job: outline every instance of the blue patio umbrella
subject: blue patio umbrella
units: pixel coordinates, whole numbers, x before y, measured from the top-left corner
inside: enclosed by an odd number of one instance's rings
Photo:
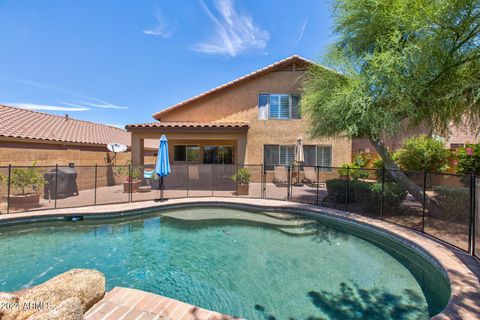
[[[155,169],[155,173],[160,179],[160,190],[161,194],[160,201],[163,201],[164,181],[164,177],[168,176],[171,172],[169,160],[168,149],[168,141],[165,135],[161,135],[160,142]]]

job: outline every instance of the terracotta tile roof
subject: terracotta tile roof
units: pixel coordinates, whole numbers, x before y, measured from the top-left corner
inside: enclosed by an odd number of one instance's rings
[[[94,145],[100,145],[104,146],[108,143],[113,142],[121,143],[130,146],[131,142],[130,133],[122,129],[107,125],[85,121],[29,110],[4,105],[0,105],[0,136],[15,138],[23,138],[37,140],[56,141]],[[147,148],[158,148],[156,141],[145,140],[145,144]]]
[[[127,130],[131,128],[248,128],[248,122],[151,122],[153,123],[132,124],[126,126]]]
[[[279,61],[250,73],[234,80],[214,88],[210,90],[188,99],[153,114],[153,118],[160,120],[161,116],[185,105],[227,88],[232,86],[241,82],[250,80],[256,77],[272,71],[285,65],[291,63],[295,61],[305,64],[309,65],[315,63],[310,60],[304,58],[297,55],[294,55]]]

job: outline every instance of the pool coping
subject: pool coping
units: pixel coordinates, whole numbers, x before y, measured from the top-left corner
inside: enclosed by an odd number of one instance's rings
[[[478,277],[467,265],[465,261],[475,259],[464,252],[426,235],[420,232],[385,221],[367,217],[348,212],[306,204],[276,200],[240,198],[207,197],[205,198],[191,198],[173,199],[163,202],[150,201],[74,208],[57,209],[0,215],[0,227],[25,225],[30,223],[60,221],[73,217],[81,217],[86,220],[129,217],[148,213],[160,209],[170,209],[200,206],[212,206],[223,205],[245,209],[269,211],[274,210],[307,216],[314,218],[331,219],[349,224],[354,224],[373,232],[378,233],[401,242],[405,245],[412,248],[436,265],[441,267],[441,271],[448,277],[451,287],[451,294],[449,302],[446,308],[431,319],[471,319],[480,318],[480,299],[480,287]]]

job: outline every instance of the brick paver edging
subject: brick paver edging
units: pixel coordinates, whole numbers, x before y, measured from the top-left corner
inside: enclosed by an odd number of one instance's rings
[[[432,319],[480,319],[480,288],[477,271],[473,272],[467,265],[478,266],[478,261],[464,252],[454,248],[416,231],[387,222],[347,212],[312,205],[274,200],[239,198],[222,198],[208,197],[206,198],[195,198],[173,199],[163,202],[150,201],[133,203],[86,207],[71,209],[61,209],[3,215],[0,215],[0,227],[12,225],[20,225],[37,222],[66,220],[64,217],[81,216],[85,219],[99,219],[124,217],[143,214],[159,210],[187,207],[221,205],[240,208],[282,211],[309,216],[313,218],[332,219],[346,223],[353,224],[396,240],[424,255],[434,265],[439,266],[444,274],[448,277],[451,287],[451,296],[447,307]]]

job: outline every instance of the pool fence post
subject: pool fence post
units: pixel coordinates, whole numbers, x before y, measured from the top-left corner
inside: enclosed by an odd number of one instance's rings
[[[290,199],[290,195],[291,189],[290,191],[291,183],[291,168],[290,164],[288,164],[287,175],[288,173],[287,178],[287,201],[291,200]]]
[[[264,162],[261,166],[261,196],[262,198],[266,198],[266,167]]]
[[[421,232],[424,233],[425,222],[426,206],[426,193],[427,175],[427,171],[428,170],[424,169],[423,173],[423,194],[422,213],[422,225]]]
[[[97,170],[98,172],[97,166],[99,165],[95,164],[94,183],[94,205],[96,205],[97,199]]]
[[[239,165],[237,161],[236,168],[236,173],[235,175],[236,179],[235,178],[236,182],[235,180],[236,191],[236,195],[238,198],[238,175]]]
[[[214,172],[213,167],[214,169],[214,165],[212,162],[211,167],[211,195],[213,198],[214,194]]]
[[[129,198],[128,202],[131,202],[132,200],[132,166],[131,161],[128,166],[128,173],[129,191]]]
[[[350,174],[349,167],[347,167],[346,182],[346,193],[345,200],[346,202],[345,207],[345,211],[348,211],[349,193],[349,189],[350,185],[349,186]]]
[[[385,178],[385,165],[382,165],[382,179],[381,184],[382,182],[381,189],[381,200],[380,215],[380,219],[383,220],[384,218],[384,196]]]
[[[57,200],[58,184],[58,164],[56,164],[55,171],[55,193],[54,204],[54,208],[57,208]]]
[[[477,203],[477,195],[478,197],[477,190],[478,186],[477,185],[477,178],[475,173],[473,173],[472,196],[472,209],[471,209],[473,213],[472,216],[473,217],[472,224],[472,255],[476,256],[475,255],[476,245],[476,237],[477,221],[478,217],[477,216],[478,212]]]
[[[187,198],[189,197],[189,164],[186,164],[186,170],[187,168],[186,172],[187,170],[186,174],[186,178]]]
[[[317,168],[316,173],[316,204],[318,207],[319,203],[319,170],[320,168],[317,163],[316,170]]]
[[[469,208],[470,212],[469,221],[469,232],[468,251],[469,253],[474,254],[473,244],[472,244],[474,237],[474,196],[475,188],[474,175],[472,172],[470,175],[470,203]]]
[[[11,183],[11,164],[9,164],[8,168],[8,172],[7,189],[7,214],[9,213],[10,209],[10,201]]]

